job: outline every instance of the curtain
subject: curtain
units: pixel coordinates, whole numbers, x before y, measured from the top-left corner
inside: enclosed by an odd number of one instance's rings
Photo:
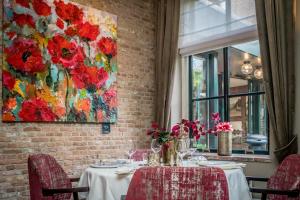
[[[156,12],[157,16],[156,18],[157,22],[156,26],[156,120],[161,128],[168,128],[170,120],[171,100],[176,57],[178,53],[178,37],[179,27],[180,5],[180,0],[156,0]]]
[[[296,136],[293,132],[293,128],[295,107],[295,79],[294,75],[295,71],[294,54],[294,17],[293,13],[294,5],[294,0],[256,0],[256,9],[258,32],[259,36],[264,78],[264,83],[265,87],[271,132],[274,136],[275,140],[275,155],[280,163],[289,154],[297,153],[297,140]]]

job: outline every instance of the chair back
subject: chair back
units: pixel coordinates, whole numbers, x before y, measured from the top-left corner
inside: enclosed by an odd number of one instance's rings
[[[276,171],[270,178],[266,186],[270,189],[286,190],[299,189],[300,191],[300,154],[293,154],[286,157],[279,166]],[[281,195],[268,195],[269,200],[288,200],[287,196]],[[296,200],[300,200],[300,196],[297,198],[289,198],[290,199]]]
[[[42,193],[42,189],[68,188],[72,187],[71,183],[67,175],[63,169],[53,157],[49,155],[43,154],[36,154],[34,155],[30,155],[28,159],[28,170],[29,176],[30,194],[31,200],[68,200],[71,198],[71,194],[58,194],[51,197],[44,197]]]
[[[126,200],[140,200],[142,199],[157,200],[228,200],[229,198],[227,182],[224,172],[220,168],[196,167],[144,167],[136,170],[130,183],[128,191],[126,196]]]
[[[146,154],[151,153],[151,150],[149,149],[137,149],[135,153],[132,155],[132,159],[135,161],[142,161],[143,159],[143,155]]]

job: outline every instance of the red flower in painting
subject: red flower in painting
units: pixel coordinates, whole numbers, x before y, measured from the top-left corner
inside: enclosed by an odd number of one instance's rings
[[[65,34],[71,37],[75,36],[77,33],[77,29],[75,27],[71,26],[70,25],[67,29],[66,31],[65,29]]]
[[[4,50],[6,54],[6,61],[16,69],[27,73],[33,74],[37,72],[41,72],[45,70],[45,65],[44,65],[40,49],[39,48],[36,43],[32,40],[23,38],[18,38],[16,39],[15,39],[12,45]]]
[[[21,6],[29,8],[30,7],[29,4],[29,0],[16,0],[16,3],[21,5]]]
[[[93,87],[99,88],[107,81],[108,77],[108,73],[102,68],[98,69],[97,67],[93,66],[94,67],[89,67],[82,64],[81,64],[70,72],[71,75],[75,85],[78,89]]]
[[[107,55],[112,57],[116,55],[117,51],[117,49],[116,42],[112,40],[112,38],[107,37],[103,37],[103,39],[102,37],[98,43],[98,46],[103,53]]]
[[[65,4],[63,1],[59,0],[60,1],[55,1],[54,3],[56,7],[55,10],[58,16],[64,20],[65,21],[69,23],[67,24],[78,24],[82,22],[83,17],[83,13],[82,9],[79,9],[76,5],[69,3]]]
[[[45,101],[39,98],[35,98],[23,102],[22,105],[21,109],[19,113],[19,117],[24,121],[56,121],[54,120],[58,118],[57,117]]]
[[[79,36],[84,39],[86,39],[90,41],[94,41],[96,39],[100,32],[99,30],[99,26],[97,25],[92,25],[88,22],[86,22],[77,26],[78,31],[77,31]]]
[[[64,29],[64,23],[61,19],[57,19],[56,25],[61,29]]]
[[[29,26],[33,28],[35,28],[35,24],[33,19],[32,16],[25,14],[18,14],[14,13],[13,17],[13,21],[14,21],[20,26],[28,25]]]
[[[12,90],[14,87],[16,81],[14,77],[7,71],[3,71],[2,74],[3,80],[3,84],[7,89]]]
[[[49,42],[47,47],[49,52],[52,57],[52,61],[55,63],[59,63],[63,65],[66,68],[70,68],[70,69],[77,65],[78,62],[82,62],[84,59],[84,55],[82,47],[80,47],[74,42],[70,42],[60,35],[55,35]]]
[[[10,39],[14,38],[16,36],[16,32],[8,32],[6,33],[9,38]]]
[[[116,92],[115,89],[109,89],[111,90],[107,90],[104,94],[103,97],[105,102],[109,102],[116,96]]]
[[[47,16],[51,14],[51,7],[42,0],[33,0],[32,3],[34,9],[37,14],[43,16]]]

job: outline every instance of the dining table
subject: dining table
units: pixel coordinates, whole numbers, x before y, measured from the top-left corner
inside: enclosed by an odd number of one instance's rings
[[[133,176],[134,171],[139,168],[144,166],[144,163],[140,161],[136,162],[132,162],[120,165],[97,165],[95,164],[85,169],[80,178],[78,187],[88,187],[90,188],[88,193],[79,193],[80,197],[89,200],[121,200],[126,194],[129,187],[130,182]],[[183,161],[183,167],[194,167],[198,166],[219,167],[223,169],[227,180],[229,195],[229,200],[252,200],[251,196],[244,172],[243,171],[243,165],[239,165],[239,163],[235,163],[226,161],[208,161],[203,163],[203,164],[191,161]]]

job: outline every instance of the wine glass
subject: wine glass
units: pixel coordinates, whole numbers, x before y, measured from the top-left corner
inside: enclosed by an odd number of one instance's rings
[[[129,159],[130,159],[130,162],[132,162],[132,156],[135,154],[136,150],[135,143],[134,142],[130,140],[129,143],[131,143],[130,149],[125,153],[127,154]]]
[[[161,150],[162,147],[158,140],[159,139],[153,139],[151,142],[151,150],[156,154],[158,154]]]
[[[176,152],[178,155],[180,159],[180,163],[183,164],[183,160],[184,156],[188,153],[189,146],[188,144],[188,140],[186,139],[180,139],[177,141],[177,145]]]
[[[190,138],[189,141],[189,152],[191,157],[193,157],[193,155],[197,150],[197,140],[194,138]]]

